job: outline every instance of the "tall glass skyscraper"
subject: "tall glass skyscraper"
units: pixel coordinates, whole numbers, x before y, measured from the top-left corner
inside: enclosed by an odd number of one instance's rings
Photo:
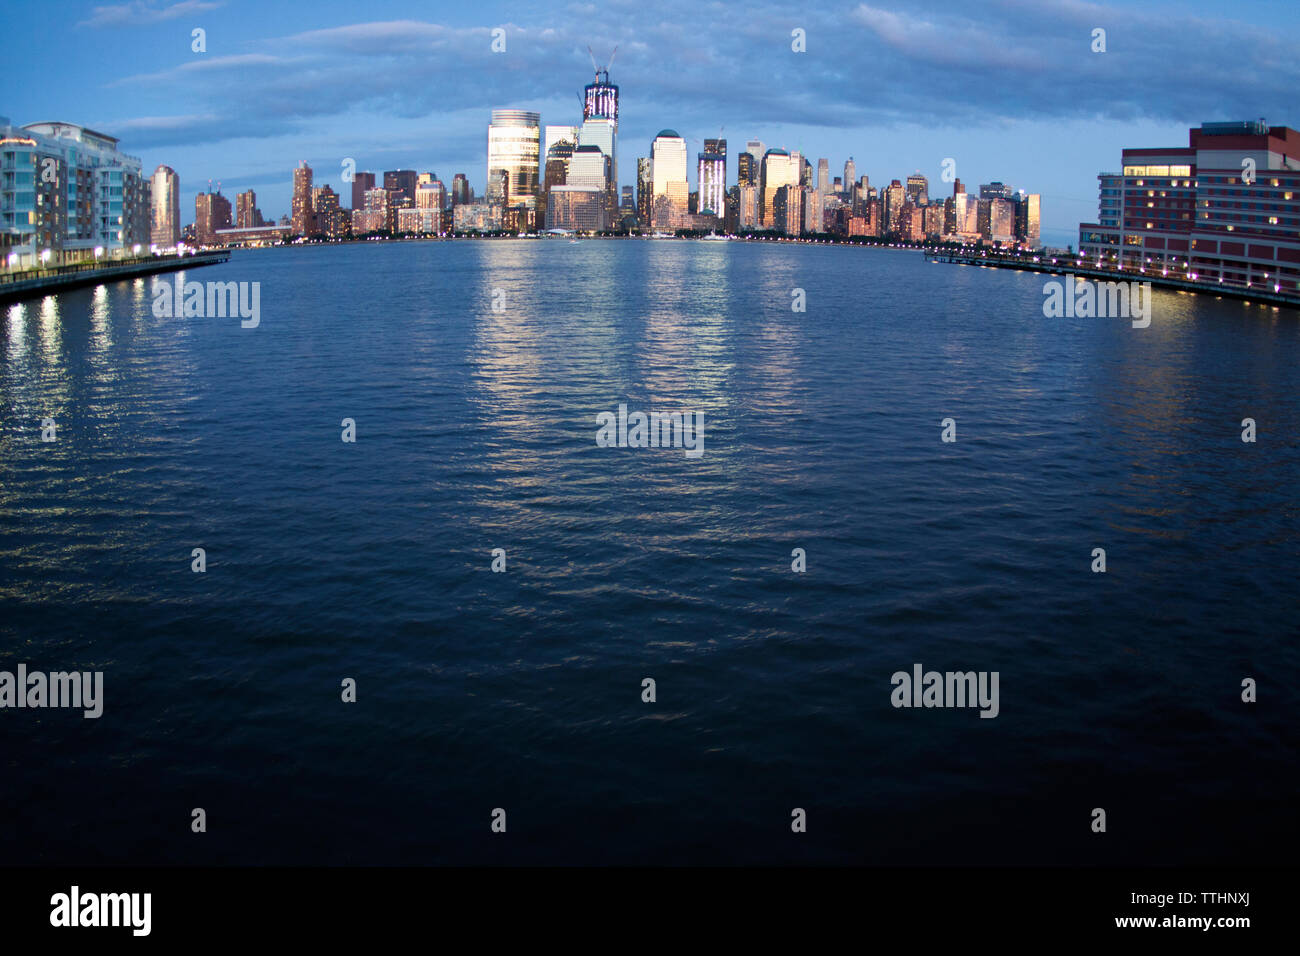
[[[179,243],[181,227],[179,193],[179,178],[175,171],[166,165],[159,165],[151,176],[151,221],[150,242],[161,248],[173,248]]]
[[[493,170],[503,170],[507,173],[509,203],[513,206],[522,206],[530,213],[536,213],[541,161],[541,140],[540,117],[539,113],[510,109],[492,110],[488,134],[487,183],[494,183]]]

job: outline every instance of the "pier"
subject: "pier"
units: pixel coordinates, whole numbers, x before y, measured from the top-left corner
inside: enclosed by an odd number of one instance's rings
[[[1078,260],[1038,260],[1010,257],[923,250],[923,256],[931,262],[1015,269],[1061,275],[1069,275],[1106,282],[1144,282],[1156,287],[1213,295],[1300,309],[1300,296],[1258,288],[1252,288],[1193,280],[1151,272],[1090,267],[1078,264]]]
[[[206,251],[183,255],[152,255],[114,261],[110,264],[90,262],[0,274],[0,304],[46,296],[77,288],[227,262],[231,253],[224,251]]]

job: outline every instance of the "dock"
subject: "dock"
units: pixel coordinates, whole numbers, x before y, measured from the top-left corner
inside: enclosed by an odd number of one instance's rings
[[[1219,296],[1300,309],[1300,295],[1276,292],[1263,287],[1253,288],[1194,280],[1151,272],[1096,268],[1065,261],[1035,260],[1016,257],[994,256],[923,250],[923,256],[931,262],[1015,269],[1060,275],[1067,275],[1107,282],[1132,282],[1149,283],[1155,287]]]
[[[77,288],[136,278],[150,275],[224,263],[230,259],[230,252],[215,250],[182,255],[151,255],[105,263],[91,262],[13,272],[0,272],[0,304],[43,297]]]

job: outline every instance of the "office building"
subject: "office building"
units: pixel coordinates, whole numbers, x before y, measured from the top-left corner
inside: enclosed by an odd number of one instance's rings
[[[1212,122],[1190,129],[1187,147],[1123,149],[1121,172],[1099,174],[1099,221],[1080,225],[1079,246],[1082,254],[1094,261],[1119,262],[1129,268],[1168,270],[1192,279],[1241,288],[1260,288],[1293,294],[1300,293],[1300,132],[1285,126],[1270,126],[1262,121]]]

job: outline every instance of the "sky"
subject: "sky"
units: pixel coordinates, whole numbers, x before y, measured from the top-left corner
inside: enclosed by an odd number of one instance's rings
[[[226,195],[255,188],[262,213],[272,219],[289,212],[293,166],[306,159],[318,185],[328,183],[346,196],[341,169],[348,158],[361,170],[411,169],[436,173],[447,185],[458,171],[481,193],[486,174],[486,130],[492,108],[537,110],[544,125],[581,122],[580,92],[593,75],[589,46],[604,66],[621,89],[618,158],[621,185],[634,185],[637,162],[660,129],[673,128],[686,138],[692,165],[705,137],[728,139],[728,182],[736,181],[736,156],[751,138],[828,161],[834,177],[848,158],[878,187],[919,170],[930,179],[932,196],[951,194],[942,174],[946,158],[970,192],[993,180],[1042,195],[1043,241],[1058,246],[1077,242],[1077,225],[1097,216],[1097,173],[1119,169],[1123,147],[1186,145],[1188,129],[1205,121],[1257,119],[1300,129],[1300,4],[1293,0],[1090,2],[1078,0],[905,0],[716,3],[709,0],[606,0],[596,3],[401,2],[397,0],[132,0],[122,3],[3,0],[0,29],[15,57],[0,89],[0,114],[16,124],[63,120],[117,136],[122,150],[143,160],[146,173],[165,163],[181,176],[183,219],[192,222],[195,194],[218,182]],[[505,52],[493,52],[493,29],[505,29]],[[194,51],[193,30],[203,29],[206,51]],[[1094,52],[1096,30],[1105,30],[1105,52]],[[794,30],[803,30],[804,52],[795,52]]]

